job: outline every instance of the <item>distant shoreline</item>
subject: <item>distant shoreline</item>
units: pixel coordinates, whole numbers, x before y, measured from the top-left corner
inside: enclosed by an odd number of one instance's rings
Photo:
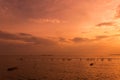
[[[55,56],[53,55],[39,55],[42,56]]]

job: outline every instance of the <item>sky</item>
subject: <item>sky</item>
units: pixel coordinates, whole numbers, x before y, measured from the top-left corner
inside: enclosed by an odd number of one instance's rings
[[[120,37],[120,1],[118,0],[0,0],[0,54],[11,55],[15,54],[16,55],[39,55],[43,54],[62,55],[92,55],[97,54],[101,55],[108,54],[119,54],[120,52],[120,41],[119,43]]]

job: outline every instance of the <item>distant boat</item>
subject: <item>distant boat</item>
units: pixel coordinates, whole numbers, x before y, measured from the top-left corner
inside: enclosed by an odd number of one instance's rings
[[[70,61],[73,59],[69,58],[66,60]]]
[[[94,64],[95,63],[90,63],[90,66],[93,66]]]
[[[13,71],[19,69],[16,67],[11,67],[6,70],[8,71]]]

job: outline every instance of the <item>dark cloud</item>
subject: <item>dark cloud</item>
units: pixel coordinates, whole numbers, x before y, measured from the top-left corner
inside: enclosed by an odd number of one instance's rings
[[[0,31],[0,39],[4,39],[8,40],[9,39],[14,40],[18,40],[20,37],[14,34],[8,33],[9,32]]]
[[[91,41],[91,39],[78,37],[76,37],[72,39],[70,40],[77,43],[82,42]]]
[[[104,35],[96,36],[95,40],[94,38],[95,41],[100,40],[106,39],[114,37],[119,37],[120,35],[120,34],[116,34],[112,35]]]
[[[87,42],[92,43],[90,42],[98,41],[106,39],[113,37],[115,37],[120,36],[120,34],[117,34],[113,35],[103,35],[95,36],[95,38],[90,39],[88,38],[76,37],[72,39],[69,40],[76,43],[82,43],[82,42],[86,43]]]
[[[36,45],[23,43],[19,42],[21,43],[15,41],[11,41],[3,40],[0,39],[0,55],[34,55],[39,54],[37,55],[42,54],[53,54],[54,50],[56,50],[57,46],[53,46],[55,45],[47,46],[46,43],[44,47],[44,45]]]
[[[18,33],[14,34],[16,33],[11,33],[3,31],[0,31],[0,52],[3,56],[4,53],[5,55],[12,54],[18,55],[22,54],[23,55],[30,54],[34,55],[32,54],[48,54],[46,53],[51,52],[53,51],[58,47],[57,43],[53,40],[46,38],[37,37],[30,34],[24,33]]]
[[[54,46],[48,46],[50,47],[46,46],[38,46],[29,44],[17,43],[12,42],[8,42],[4,40],[0,40],[0,55],[35,55],[39,54],[37,55],[43,54],[45,55],[46,54],[61,55],[59,54],[65,55],[66,53],[66,55],[75,53],[76,54],[83,54],[92,53],[96,53],[97,50],[97,53],[102,50],[98,50],[100,49],[104,50],[105,49],[101,49],[103,48],[95,45],[97,44],[92,44],[86,43],[88,44],[81,45],[74,47],[76,46],[68,46],[66,47],[62,46],[65,48],[61,48],[57,46],[52,47]]]
[[[96,25],[97,27],[108,26],[116,26],[115,22],[103,22],[101,23],[100,23]]]
[[[78,37],[76,37],[72,39],[63,38],[63,37],[58,38],[56,39],[60,41],[58,42],[64,42],[66,43],[71,41],[75,43],[79,43],[79,46],[78,47],[72,46],[67,47],[63,46],[61,46],[65,48],[61,48],[60,45],[56,45],[57,43],[52,39],[53,40],[49,39],[36,37],[30,34],[24,33],[17,33],[15,34],[3,31],[0,31],[0,53],[3,54],[7,55],[10,54],[14,54],[18,55],[23,54],[33,54],[31,55],[36,54],[71,54],[75,53],[75,52],[79,54],[80,53],[87,53],[95,51],[91,49],[95,49],[97,51],[102,51],[98,49],[101,47],[95,45],[91,42],[98,41],[104,39],[106,39],[110,37],[119,36],[119,34],[114,35],[110,36],[103,35],[99,36],[97,36],[93,39]],[[80,43],[86,43],[84,44],[80,45],[82,44]],[[18,41],[20,42],[17,42]],[[25,43],[22,43],[23,42]]]
[[[96,41],[97,41],[108,38],[108,36],[103,36],[105,35],[101,36],[96,36],[95,38],[91,39],[79,37],[76,37],[70,40],[73,42],[78,43],[90,43]]]
[[[66,38],[60,37],[59,40],[61,42],[68,42]]]
[[[1,40],[0,38],[0,54],[4,55],[8,55],[13,54],[11,55],[16,54],[20,54],[18,55],[22,54],[26,54],[30,53],[30,55],[32,51],[33,53],[32,49],[35,48],[27,44],[18,43],[6,41],[7,40]]]
[[[23,33],[19,33],[19,35],[24,36],[33,36],[31,34]]]
[[[2,31],[0,31],[0,39],[9,40],[15,40],[24,41],[24,42],[36,44],[41,45],[54,45],[57,44],[53,41],[49,39],[44,38],[36,37],[30,34],[22,33],[14,34]]]

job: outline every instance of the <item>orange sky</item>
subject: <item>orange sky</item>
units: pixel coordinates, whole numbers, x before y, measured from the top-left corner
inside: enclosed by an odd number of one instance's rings
[[[64,0],[9,0],[0,0],[0,49],[1,47],[0,52],[2,54],[60,54],[81,54],[89,55],[98,54],[116,54],[120,52],[119,48],[120,41],[119,43],[120,31],[119,25],[120,17],[120,1],[118,0],[68,0],[70,1]]]

